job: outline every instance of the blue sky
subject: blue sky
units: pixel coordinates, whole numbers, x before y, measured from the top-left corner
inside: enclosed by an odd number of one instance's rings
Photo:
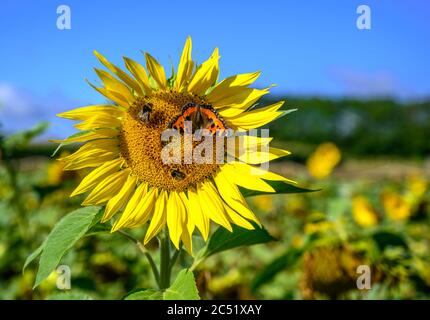
[[[430,61],[428,57],[430,50],[430,2],[414,0],[337,1],[333,0],[287,1],[150,1],[39,1],[19,0],[0,3],[0,39],[2,43],[0,53],[0,119],[4,130],[9,131],[30,125],[41,119],[53,120],[56,113],[71,107],[102,102],[102,98],[87,85],[84,79],[97,80],[92,68],[100,65],[92,53],[95,48],[116,63],[121,64],[123,55],[142,61],[141,50],[150,52],[166,66],[176,63],[187,34],[193,37],[194,56],[200,63],[208,56],[215,46],[219,47],[221,55],[221,76],[258,70],[264,71],[256,86],[277,84],[272,94],[370,97],[383,95],[403,99],[417,99],[430,96]],[[58,30],[56,26],[57,7],[66,3],[71,9],[72,30]],[[371,30],[359,30],[356,26],[356,7],[366,3],[371,9]],[[65,122],[56,121],[51,132],[65,131]]]

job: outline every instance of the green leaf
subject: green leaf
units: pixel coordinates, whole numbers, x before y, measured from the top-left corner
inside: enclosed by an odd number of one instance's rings
[[[55,293],[50,295],[45,299],[48,300],[93,300],[93,298],[88,295],[84,293],[78,292],[63,292],[59,293]]]
[[[91,226],[90,227],[86,233],[85,235],[87,236],[99,234],[103,234],[110,233],[112,228],[111,222],[101,223],[98,221],[97,223]]]
[[[36,250],[27,257],[23,266],[22,271],[23,272],[24,272],[27,266],[35,259],[40,256],[41,253],[44,248],[46,241],[44,241]]]
[[[319,189],[317,190],[313,190],[300,187],[280,181],[269,181],[265,180],[265,182],[272,186],[275,190],[275,192],[266,192],[254,190],[250,190],[242,187],[240,187],[240,189],[244,197],[247,197],[261,195],[280,194],[299,193],[303,193],[320,191]]]
[[[126,295],[123,299],[126,300],[200,300],[197,287],[195,281],[193,272],[187,269],[184,269],[179,272],[177,277],[170,287],[163,291],[158,291],[154,289],[141,289],[135,290]]]
[[[92,206],[90,207],[81,208],[72,212],[64,217],[59,221],[45,240],[45,244],[40,257],[38,270],[33,288],[37,287],[54,269],[59,263],[64,254],[92,227],[100,218],[102,211],[99,207]]]
[[[404,237],[399,234],[387,231],[376,231],[378,232],[374,233],[372,237],[377,244],[378,248],[382,251],[386,248],[391,246],[396,247],[394,246],[399,246],[404,248],[408,247]]]
[[[200,299],[194,277],[193,272],[187,269],[182,269],[179,273],[177,277],[171,286],[163,292],[163,299],[166,300],[200,300]]]
[[[123,299],[126,300],[162,300],[163,298],[163,293],[154,289],[146,289],[144,290],[140,290],[134,291],[126,295]]]
[[[247,246],[251,245],[264,243],[277,240],[269,234],[266,229],[260,227],[254,224],[255,230],[249,230],[233,225],[233,232],[231,232],[220,226],[209,239],[205,247],[198,253],[198,258],[203,259],[220,252],[234,248],[247,245]]]
[[[36,137],[46,131],[49,126],[49,122],[44,122],[39,123],[33,127],[28,130],[15,133],[11,135],[4,140],[4,148],[7,150],[24,148]]]
[[[295,264],[304,252],[303,248],[298,249],[290,249],[282,255],[274,260],[261,271],[255,278],[251,285],[251,289],[253,292],[262,285],[268,282],[274,278],[276,274],[288,267],[289,267]]]

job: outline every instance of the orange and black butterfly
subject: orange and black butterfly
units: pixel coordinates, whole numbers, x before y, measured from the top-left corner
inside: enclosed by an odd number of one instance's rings
[[[192,133],[199,129],[206,129],[213,135],[217,133],[219,135],[227,133],[228,128],[223,120],[219,116],[217,111],[210,105],[205,105],[189,102],[182,107],[182,113],[175,119],[171,123],[170,127],[177,130],[182,134],[186,131],[185,125],[185,121],[190,121],[192,125]],[[191,133],[190,131],[185,133]]]

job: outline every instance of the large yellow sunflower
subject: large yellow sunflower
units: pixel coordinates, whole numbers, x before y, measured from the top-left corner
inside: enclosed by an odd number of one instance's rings
[[[84,143],[76,152],[60,159],[65,162],[65,170],[78,170],[84,168],[94,168],[81,182],[71,196],[89,192],[82,205],[106,205],[102,222],[106,221],[120,213],[114,222],[112,232],[124,228],[133,228],[149,223],[144,240],[145,245],[167,225],[170,238],[176,248],[183,242],[188,252],[192,253],[192,235],[196,227],[204,239],[208,238],[211,220],[231,231],[231,223],[250,230],[254,228],[252,221],[259,225],[259,220],[249,208],[238,187],[267,192],[276,192],[266,181],[288,181],[284,177],[255,166],[261,162],[275,159],[290,153],[284,150],[268,147],[271,138],[245,135],[246,147],[236,160],[221,164],[214,163],[196,164],[165,164],[161,158],[161,151],[164,145],[160,138],[162,132],[170,127],[173,120],[181,114],[183,106],[190,103],[212,106],[220,120],[230,129],[244,131],[258,128],[283,115],[286,111],[280,111],[283,101],[264,107],[255,108],[255,104],[261,97],[269,92],[269,88],[261,89],[248,88],[258,77],[260,72],[235,75],[218,82],[219,66],[219,55],[217,47],[207,61],[198,66],[191,58],[192,44],[191,38],[187,38],[177,71],[167,80],[165,70],[151,55],[145,53],[146,67],[124,56],[125,65],[129,74],[111,63],[99,53],[94,52],[98,59],[112,73],[94,68],[103,83],[100,87],[89,84],[111,102],[106,104],[86,106],[59,114],[60,117],[82,121],[74,126],[81,132],[63,140],[55,140],[64,143]]]

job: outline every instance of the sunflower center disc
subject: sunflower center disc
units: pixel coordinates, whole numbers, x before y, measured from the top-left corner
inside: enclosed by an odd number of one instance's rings
[[[148,97],[138,98],[130,107],[128,112],[123,119],[120,137],[120,150],[121,154],[134,174],[143,182],[147,182],[151,186],[170,191],[182,191],[211,177],[218,170],[218,164],[214,163],[208,164],[184,164],[184,156],[181,149],[181,164],[165,164],[162,160],[162,150],[166,143],[160,140],[164,130],[169,129],[171,123],[181,112],[182,106],[189,102],[204,104],[205,102],[202,98],[186,93],[171,91],[165,92],[157,92]]]

